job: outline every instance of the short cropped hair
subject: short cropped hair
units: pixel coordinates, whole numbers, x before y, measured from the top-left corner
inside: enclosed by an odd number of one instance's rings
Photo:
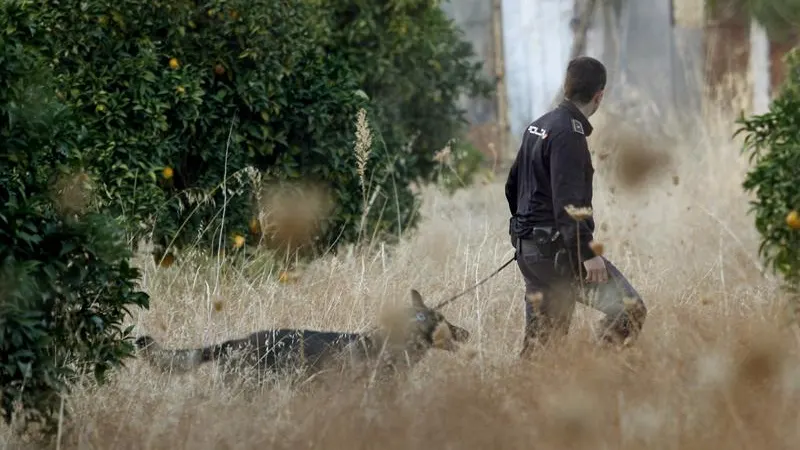
[[[567,99],[581,104],[585,104],[590,102],[596,93],[605,88],[607,77],[606,69],[604,65],[596,59],[586,56],[581,56],[570,61],[567,68],[564,86],[564,94]]]

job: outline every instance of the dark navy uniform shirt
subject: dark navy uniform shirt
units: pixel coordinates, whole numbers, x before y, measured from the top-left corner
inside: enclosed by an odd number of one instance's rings
[[[565,206],[592,207],[592,184],[594,171],[586,139],[592,132],[592,127],[585,115],[572,103],[565,100],[559,106],[532,122],[525,131],[519,151],[508,175],[505,191],[511,215],[510,232],[513,238],[529,238],[533,226],[556,227],[560,231],[565,245],[573,256],[577,248],[576,226],[580,227],[580,260],[586,260],[596,256],[589,246],[595,227],[592,217],[578,223],[565,212]]]

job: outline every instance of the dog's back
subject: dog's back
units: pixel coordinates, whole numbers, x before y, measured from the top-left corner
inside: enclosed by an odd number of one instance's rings
[[[306,366],[313,369],[329,361],[346,349],[357,349],[368,344],[362,334],[355,333],[283,328],[255,332],[242,338],[228,340],[205,347],[184,349],[162,349],[151,336],[143,336],[136,339],[136,344],[150,363],[164,370],[170,369],[179,372],[186,372],[206,362],[218,362],[228,366],[235,366],[241,369],[256,369],[262,372],[292,372]]]
[[[404,360],[413,365],[432,347],[450,351],[455,349],[454,342],[465,342],[470,337],[467,331],[450,323],[442,314],[426,306],[417,290],[412,290],[412,304],[402,316],[400,326],[400,338],[394,333],[386,329],[363,333],[358,333],[285,328],[258,331],[239,339],[233,339],[202,348],[182,349],[163,349],[149,336],[138,337],[136,344],[150,364],[165,370],[188,371],[206,362],[216,361],[225,366],[282,374],[299,374],[310,375],[330,366],[337,368],[370,361],[394,365],[398,350]]]
[[[341,356],[344,350],[352,349],[358,352],[357,348],[369,345],[364,335],[357,333],[282,328],[255,332],[242,339],[229,340],[204,349],[203,361],[226,361],[236,360],[260,371],[293,372],[303,368],[313,371],[317,370],[327,363],[332,363],[334,358]],[[366,349],[360,351],[366,353]]]

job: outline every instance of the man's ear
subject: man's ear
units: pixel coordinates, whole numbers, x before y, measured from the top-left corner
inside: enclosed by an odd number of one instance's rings
[[[596,95],[595,93],[595,102],[598,104],[602,101],[604,97],[605,89],[601,89]]]

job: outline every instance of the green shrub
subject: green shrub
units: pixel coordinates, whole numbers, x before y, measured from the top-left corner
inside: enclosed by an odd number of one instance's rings
[[[755,225],[762,237],[759,253],[774,271],[780,274],[793,289],[800,287],[800,229],[793,228],[792,211],[800,211],[800,49],[794,49],[785,60],[788,65],[788,77],[782,89],[771,105],[768,113],[738,120],[742,127],[736,132],[745,134],[745,148],[753,165],[747,175],[743,185],[748,192],[754,192],[756,197],[752,204],[752,210],[755,214]]]
[[[248,166],[273,169],[287,178],[300,178],[322,163],[340,176],[332,180],[339,188],[350,179],[340,168],[348,163],[345,134],[360,103],[354,88],[337,64],[323,64],[323,56],[315,45],[314,12],[297,1],[161,2],[123,0],[112,3],[100,1],[47,1],[28,8],[39,29],[54,31],[34,37],[38,46],[54,60],[58,83],[66,87],[61,93],[86,125],[86,144],[75,158],[104,183],[102,208],[125,220],[134,243],[152,231],[155,242],[183,247],[201,236],[207,246],[218,242],[223,201],[227,234],[222,241],[226,246],[232,233],[244,234],[252,213],[243,170]],[[161,175],[167,166],[173,175],[168,178]]]
[[[485,158],[484,154],[473,145],[468,142],[456,142],[439,152],[435,157],[440,163],[436,179],[437,179],[439,186],[449,193],[452,194],[459,189],[471,185],[484,166]]]
[[[0,7],[0,178],[0,311],[0,411],[7,424],[16,414],[18,406],[22,406],[19,425],[39,423],[45,426],[44,431],[52,430],[59,412],[60,396],[86,372],[102,383],[108,371],[132,354],[133,346],[123,322],[130,306],[148,307],[148,297],[134,286],[140,274],[128,264],[129,252],[109,218],[86,209],[91,194],[85,189],[89,180],[66,165],[70,152],[82,143],[67,109],[55,99],[51,75],[37,54],[18,39],[18,31],[30,25],[17,2],[3,2]]]
[[[389,236],[416,224],[418,200],[408,187],[411,180],[433,177],[433,153],[461,131],[464,124],[455,102],[464,91],[481,91],[476,64],[468,62],[471,52],[434,2],[414,2],[390,8],[378,2],[362,3],[364,10],[351,17],[352,2],[336,0],[270,0],[152,1],[46,0],[24,5],[34,27],[18,31],[50,58],[63,100],[75,111],[84,134],[81,148],[70,155],[70,161],[90,173],[101,185],[98,208],[123,219],[129,239],[135,244],[142,238],[151,238],[161,247],[183,247],[198,242],[213,249],[231,244],[234,234],[247,236],[248,224],[256,213],[248,168],[258,169],[263,179],[323,182],[332,192],[336,206],[316,245],[319,250],[363,236]],[[365,205],[353,150],[356,114],[362,108],[368,111],[374,139],[368,163],[371,193],[367,221],[362,220]],[[410,152],[406,145],[417,135]]]
[[[463,137],[466,122],[457,101],[463,96],[477,97],[489,95],[493,89],[492,84],[480,74],[482,64],[477,60],[471,44],[464,40],[462,31],[444,13],[438,0],[418,0],[389,2],[370,0],[314,0],[331,7],[333,36],[326,46],[327,52],[346,61],[358,76],[358,84],[374,101],[377,126],[382,132],[387,146],[395,151],[410,144],[411,151],[404,162],[416,177],[429,181],[439,176],[433,155],[444,148],[451,139]],[[453,162],[457,164],[463,152],[456,152]]]

